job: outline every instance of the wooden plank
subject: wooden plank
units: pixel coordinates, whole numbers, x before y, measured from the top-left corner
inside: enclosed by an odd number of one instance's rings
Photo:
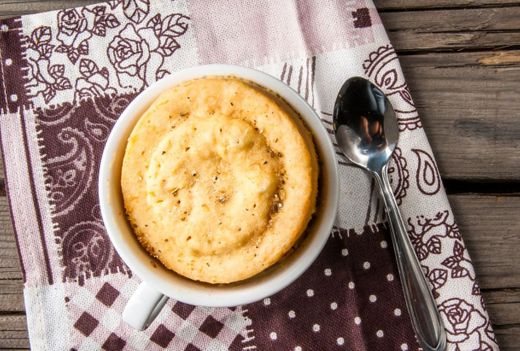
[[[0,199],[0,349],[11,350],[26,350],[30,348],[27,329],[23,296],[23,284],[16,244],[7,205],[7,200],[5,196],[1,196]]]
[[[375,5],[380,11],[391,10],[416,10],[418,9],[423,10],[443,8],[460,8],[483,7],[495,7],[517,5],[519,1],[509,0],[423,0],[419,1],[415,0],[374,0]]]
[[[5,196],[1,196],[0,199],[0,273],[0,279],[21,279],[19,261],[16,243],[14,239],[14,233],[8,208],[7,199]]]
[[[25,315],[0,315],[0,349],[9,350],[29,349],[30,346],[28,337],[26,319]]]
[[[14,232],[11,224],[10,217],[7,205],[7,199],[3,195],[0,199],[0,311],[17,312],[24,312],[23,289],[23,284],[18,254],[14,237]]]
[[[520,350],[520,325],[512,325],[514,326],[495,327],[495,334],[498,340],[498,344],[499,344],[501,351],[516,351]]]
[[[16,312],[20,313],[25,311],[23,293],[23,283],[21,279],[19,280],[0,280],[0,310],[2,313],[9,312]]]
[[[388,33],[390,40],[399,53],[411,53],[435,51],[438,52],[447,51],[478,50],[485,50],[483,49],[493,50],[511,47],[516,47],[520,46],[520,32],[501,32],[479,31],[444,33],[422,33],[415,31],[400,31],[389,31]],[[437,16],[435,13],[430,15]],[[405,16],[403,12],[401,16]]]
[[[515,62],[512,58],[520,54],[520,50],[504,54],[488,52],[414,55],[401,57],[402,66],[414,99],[438,162],[441,174],[444,178],[476,180],[520,180],[520,126],[518,122],[520,115],[520,84],[520,60]]]
[[[509,8],[474,9],[461,9],[426,11],[398,12],[381,13],[382,20],[388,32],[391,41],[398,51],[403,52],[433,51],[450,50],[497,48],[505,46],[512,47],[520,45],[520,23],[518,19],[520,15],[520,7],[511,7]]]
[[[502,290],[484,290],[483,294],[487,308],[492,319],[493,324],[497,326],[511,325],[516,324],[520,325],[520,289],[504,289]]]
[[[487,196],[465,195],[450,195],[449,199],[456,219],[474,264],[481,288],[486,289],[513,288],[520,288],[520,262],[517,258],[520,251],[520,221],[515,220],[520,212],[520,197],[512,196]]]
[[[515,7],[476,9],[457,9],[441,10],[383,13],[382,18],[386,28],[391,32],[400,31],[412,31],[418,33],[442,33],[461,32],[484,31],[501,31],[516,30],[520,28],[520,23],[518,23],[518,15],[520,12],[520,5]]]
[[[478,60],[479,64],[483,65],[492,66],[497,66],[520,65],[520,51],[504,51],[502,52],[495,52],[491,54],[487,54],[483,57]]]
[[[6,18],[18,16],[26,14],[36,13],[54,10],[64,8],[69,8],[102,2],[99,0],[52,0],[48,1],[38,0],[0,0],[0,18]]]
[[[500,346],[502,351],[507,350],[515,351],[520,349],[520,289],[506,289],[502,290],[484,290],[482,291],[489,314]]]

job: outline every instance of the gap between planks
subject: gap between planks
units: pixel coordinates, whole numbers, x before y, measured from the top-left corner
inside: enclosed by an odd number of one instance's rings
[[[469,8],[481,8],[518,6],[520,2],[509,0],[423,0],[419,1],[415,0],[374,0],[376,7],[381,11],[429,11],[435,9],[446,9]]]

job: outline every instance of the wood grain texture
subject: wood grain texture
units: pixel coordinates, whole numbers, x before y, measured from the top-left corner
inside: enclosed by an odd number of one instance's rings
[[[381,17],[393,44],[400,53],[427,51],[451,51],[493,49],[504,47],[516,47],[520,45],[520,33],[518,17],[520,13],[520,7],[513,7],[509,8],[487,9],[466,9],[402,12],[381,13]]]
[[[497,53],[487,51],[470,53],[434,53],[400,57],[402,66],[413,97],[436,156],[442,176],[449,179],[498,180],[520,180],[520,125],[518,121],[520,117],[520,63],[497,62]]]
[[[505,289],[501,290],[484,290],[484,296],[487,308],[492,318],[493,323],[496,325],[509,325],[520,324],[520,289]]]
[[[511,288],[520,288],[520,260],[516,259],[520,250],[520,221],[514,220],[520,213],[520,197],[514,196],[489,196],[467,195],[453,195],[449,197],[455,217],[460,228],[469,253],[476,268],[480,286],[484,289]]]
[[[68,8],[87,5],[101,2],[98,0],[52,0],[48,1],[36,0],[0,0],[0,18],[7,18],[27,14],[43,12],[64,8]]]
[[[8,209],[7,198],[1,195],[0,200],[0,312],[25,312],[22,292],[23,290],[23,283],[16,243]]]
[[[442,8],[463,8],[486,7],[492,7],[511,6],[518,5],[518,1],[506,0],[423,0],[419,1],[415,0],[374,0],[375,5],[380,11],[397,10],[426,10]]]
[[[497,338],[499,346],[501,351],[516,351],[520,350],[520,325],[512,325],[508,326],[500,327],[495,327],[495,334]]]
[[[15,314],[11,315],[0,315],[0,350],[17,350],[21,349],[25,350],[30,348],[27,330],[26,317],[20,314]]]

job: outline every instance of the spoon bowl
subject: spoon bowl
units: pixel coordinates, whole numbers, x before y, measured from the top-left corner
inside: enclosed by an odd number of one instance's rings
[[[346,81],[339,92],[334,109],[333,120],[336,139],[342,151],[350,161],[366,169],[380,171],[389,160],[397,144],[399,136],[397,120],[394,110],[384,93],[368,81],[360,77],[355,77]]]

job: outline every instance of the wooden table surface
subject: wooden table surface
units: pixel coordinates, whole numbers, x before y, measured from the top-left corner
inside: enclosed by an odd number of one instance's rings
[[[390,37],[400,56],[402,66],[439,164],[439,168],[458,222],[474,263],[489,312],[502,350],[520,350],[520,11],[520,1],[501,0],[375,0]],[[10,222],[3,180],[0,175],[0,349],[29,349],[22,291],[23,287],[13,230]],[[91,0],[0,0],[0,18],[67,7],[83,5],[96,2]]]

